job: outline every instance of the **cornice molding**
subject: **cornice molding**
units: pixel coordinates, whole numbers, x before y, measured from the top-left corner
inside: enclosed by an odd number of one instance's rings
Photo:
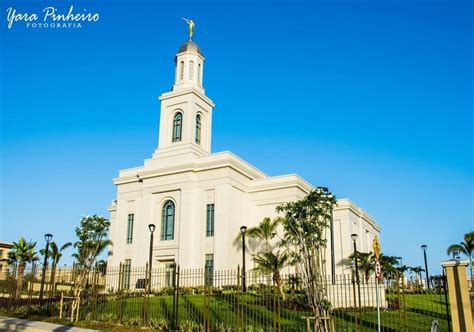
[[[211,99],[205,95],[195,88],[191,87],[186,89],[168,92],[164,93],[159,97],[157,98],[161,101],[163,101],[168,99],[186,95],[191,93],[198,97],[199,98],[204,102],[208,104],[211,108],[215,108],[215,105]]]

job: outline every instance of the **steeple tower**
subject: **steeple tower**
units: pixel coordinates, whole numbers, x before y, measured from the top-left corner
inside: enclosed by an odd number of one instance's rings
[[[203,82],[203,73],[204,57],[202,52],[198,45],[192,41],[188,41],[180,47],[175,58],[175,80],[173,88],[173,91],[177,91],[192,87],[199,89],[204,93],[202,82]]]
[[[179,48],[175,58],[175,77],[172,91],[160,95],[161,106],[159,140],[158,148],[152,159],[170,156],[187,155],[191,158],[197,156],[205,155],[211,153],[211,138],[212,110],[215,105],[205,94],[203,86],[203,67],[205,59],[199,46],[191,40],[194,23],[190,27],[190,39]]]

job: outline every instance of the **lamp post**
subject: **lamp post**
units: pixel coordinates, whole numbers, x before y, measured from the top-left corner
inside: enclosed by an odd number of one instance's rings
[[[246,292],[246,275],[245,256],[245,235],[247,230],[247,226],[242,226],[241,225],[240,230],[242,237],[242,292]]]
[[[424,243],[421,247],[423,251],[424,255],[424,259],[425,269],[426,278],[427,288],[430,289],[429,275],[427,261],[427,255],[426,253],[427,249],[427,245],[425,244]]]
[[[333,212],[331,208],[330,230],[330,249],[331,269],[331,281],[334,286],[335,282],[335,273],[336,275],[335,268],[335,260],[334,239],[334,233],[333,216]],[[317,189],[319,189],[323,191],[326,195],[326,196],[331,197],[332,193],[328,191],[328,187],[317,187]]]
[[[150,233],[150,237],[149,256],[149,260],[148,264],[149,268],[149,275],[148,290],[151,291],[151,286],[152,268],[152,259],[153,243],[153,239],[155,228],[156,227],[155,224],[149,224],[148,226]]]
[[[354,233],[355,234],[351,234],[351,237],[353,241],[354,255],[354,259],[356,276],[356,280],[358,291],[358,297],[359,309],[361,306],[361,302],[360,283],[359,272],[358,268],[357,255],[357,247],[356,243],[358,236],[358,235]]]
[[[46,243],[44,258],[43,268],[42,275],[41,284],[40,288],[39,299],[42,299],[43,297],[44,290],[45,278],[46,273],[47,263],[49,248],[49,244],[54,235],[48,233],[44,235],[44,236]]]

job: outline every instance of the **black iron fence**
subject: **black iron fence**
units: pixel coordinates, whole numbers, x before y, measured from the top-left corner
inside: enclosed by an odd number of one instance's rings
[[[105,269],[95,268],[89,274],[79,300],[75,295],[74,290],[78,270],[74,267],[46,271],[45,297],[39,300],[41,269],[26,269],[21,277],[16,267],[0,275],[0,307],[4,314],[19,315],[56,316],[73,320],[91,320],[131,326],[146,326],[161,330],[192,330],[233,331],[241,329],[248,331],[310,331],[314,323],[314,313],[308,305],[305,293],[297,275],[284,275],[277,284],[270,275],[262,275],[251,272],[246,273],[246,292],[242,290],[242,276],[239,269],[224,271],[212,271],[208,269],[184,270],[174,265],[166,269],[154,269],[150,272],[147,267],[133,267],[121,265]],[[426,290],[420,280],[408,280],[403,277],[393,280],[385,279],[379,283],[373,278],[361,278],[359,283],[350,275],[342,275],[326,281],[329,326],[336,331],[376,331],[380,317],[381,331],[430,331],[433,326],[439,326],[441,331],[450,331],[450,318],[444,279],[433,289]],[[79,310],[74,311],[72,307],[75,300]]]

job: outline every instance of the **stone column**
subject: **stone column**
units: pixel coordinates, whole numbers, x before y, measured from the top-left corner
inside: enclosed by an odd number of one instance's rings
[[[468,261],[449,260],[442,263],[442,265],[446,270],[447,282],[453,330],[453,332],[472,332],[473,330],[471,305],[469,295],[468,284],[466,276],[466,266],[468,265]]]

